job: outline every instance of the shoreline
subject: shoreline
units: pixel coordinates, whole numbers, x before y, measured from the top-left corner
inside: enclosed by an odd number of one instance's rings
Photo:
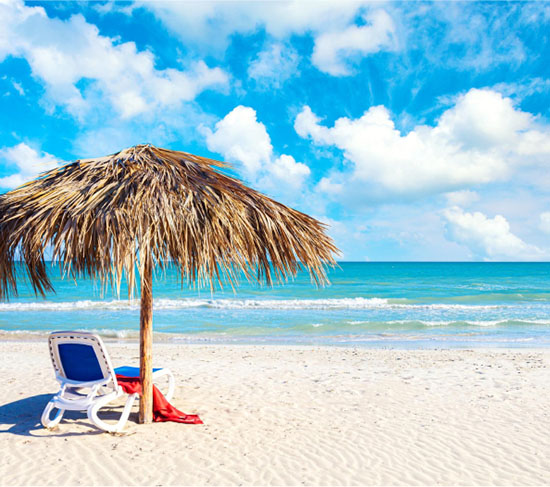
[[[338,349],[353,349],[369,351],[446,351],[465,351],[469,350],[482,351],[522,351],[526,352],[537,351],[550,351],[550,341],[544,346],[535,346],[531,343],[517,342],[517,346],[510,346],[509,342],[504,342],[500,345],[465,341],[460,345],[452,345],[451,341],[446,347],[443,341],[432,341],[432,345],[426,345],[427,340],[394,340],[385,341],[381,339],[369,342],[348,340],[349,341],[318,341],[312,340],[299,342],[288,339],[263,339],[233,336],[231,340],[217,337],[199,337],[177,333],[154,332],[153,343],[160,345],[207,347],[255,347],[296,348],[313,349],[317,348]],[[39,342],[46,343],[50,332],[26,331],[12,331],[0,330],[0,343],[4,342],[35,343]],[[106,344],[134,344],[139,345],[139,333],[136,329],[136,336],[129,337],[104,335],[94,330]],[[74,331],[89,331],[78,329]]]
[[[183,425],[172,423],[136,424],[136,406],[122,435],[99,434],[82,413],[70,412],[57,428],[48,432],[38,424],[42,409],[57,387],[45,342],[0,341],[0,349],[5,365],[0,384],[4,393],[0,403],[0,428],[2,432],[0,476],[4,485],[77,485],[298,485],[544,485],[549,483],[550,461],[550,440],[543,432],[550,430],[550,406],[547,380],[550,367],[550,350],[379,350],[337,347],[242,346],[154,343],[154,364],[171,367],[178,387],[172,404],[188,414],[199,413],[205,425]],[[113,366],[137,364],[138,358],[137,342],[107,342]],[[37,467],[34,458],[51,458]]]

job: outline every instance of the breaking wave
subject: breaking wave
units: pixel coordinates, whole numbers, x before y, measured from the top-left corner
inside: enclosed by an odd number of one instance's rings
[[[302,310],[345,309],[369,309],[378,308],[411,309],[458,310],[475,310],[501,308],[506,307],[501,305],[445,304],[418,304],[408,303],[398,299],[367,298],[357,297],[356,298],[322,299],[264,299],[197,299],[193,298],[173,299],[166,299],[162,298],[154,300],[154,309],[163,310],[198,308],[225,309],[245,309],[249,310],[260,309]],[[126,310],[139,309],[139,300],[117,300],[105,301],[79,300],[71,302],[55,302],[51,301],[39,302],[32,302],[0,303],[0,311],[71,311],[101,309],[106,310]]]

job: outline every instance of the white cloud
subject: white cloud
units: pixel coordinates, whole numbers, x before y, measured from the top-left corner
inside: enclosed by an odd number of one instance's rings
[[[532,127],[533,118],[531,114],[515,109],[511,100],[491,90],[485,90],[471,89],[466,95],[459,97],[455,107],[444,112],[439,120],[437,128],[451,142],[458,143],[461,148],[468,150],[478,150],[486,152],[494,148],[511,148],[510,138],[517,139],[523,131]]]
[[[177,35],[187,42],[209,49],[225,49],[234,33],[249,34],[264,29],[272,37],[280,39],[293,35],[302,35],[308,32],[321,32],[331,29],[343,29],[349,25],[368,2],[364,0],[342,2],[337,0],[318,2],[311,2],[300,0],[291,0],[280,2],[212,2],[208,1],[198,2],[193,1],[163,2],[138,2],[138,4],[152,11]]]
[[[457,99],[456,105],[444,112],[435,126],[418,126],[406,134],[401,134],[396,128],[387,109],[382,106],[372,107],[359,119],[339,118],[331,128],[322,125],[320,119],[306,105],[295,119],[295,130],[302,138],[311,138],[314,143],[339,148],[346,158],[346,167],[342,170],[335,170],[319,184],[319,190],[328,192],[335,198],[346,199],[353,203],[400,200],[424,197],[428,195],[456,191],[477,185],[506,180],[522,165],[546,166],[550,150],[550,128],[539,124],[532,115],[515,108],[510,99],[490,90],[473,89]]]
[[[550,212],[544,212],[540,214],[539,219],[539,228],[542,232],[546,234],[550,234]]]
[[[317,188],[323,193],[336,197],[344,190],[344,184],[334,182],[331,178],[324,177],[318,182]]]
[[[267,166],[267,173],[260,182],[263,187],[272,189],[270,191],[277,191],[278,185],[277,181],[283,182],[295,191],[302,187],[305,181],[311,172],[308,166],[302,163],[298,162],[290,155],[284,154],[273,160],[271,164]]]
[[[331,31],[320,34],[316,39],[311,62],[320,70],[334,76],[340,76],[352,74],[348,64],[348,58],[363,56],[385,49],[392,49],[396,44],[394,36],[395,26],[390,16],[383,10],[376,10],[366,15],[364,19],[367,24],[362,26],[351,25],[342,30]]]
[[[227,46],[232,35],[237,34],[245,35],[264,30],[271,38],[279,40],[287,39],[294,35],[300,36],[308,34],[312,35],[314,41],[313,64],[321,70],[334,75],[349,74],[347,57],[355,58],[389,48],[394,45],[393,37],[394,27],[393,21],[385,11],[378,9],[370,13],[366,11],[369,1],[334,1],[312,2],[300,0],[255,2],[166,2],[141,2],[140,5],[150,10],[188,44],[194,44],[199,48],[222,52]],[[362,16],[367,25],[357,26],[354,22],[358,16]]]
[[[256,111],[250,107],[238,106],[216,123],[214,131],[207,127],[203,128],[208,149],[221,154],[224,159],[237,164],[237,169],[252,183],[257,185],[262,189],[279,193],[298,190],[310,173],[309,167],[301,162],[296,162],[292,156],[284,154],[278,157],[274,156],[271,141],[264,124],[257,120]]]
[[[21,84],[15,81],[12,81],[12,85],[17,92],[20,96],[25,96],[25,92]]]
[[[500,93],[504,96],[522,99],[534,95],[534,94],[546,92],[550,90],[550,79],[538,77],[530,77],[519,81],[498,83],[492,86],[491,89]]]
[[[218,68],[211,69],[202,61],[191,63],[185,71],[171,68],[160,70],[155,68],[154,54],[146,50],[140,51],[133,42],[121,43],[114,39],[100,35],[97,26],[88,23],[82,15],[75,15],[66,20],[48,17],[43,7],[26,7],[21,0],[4,0],[0,5],[0,22],[3,26],[0,36],[0,62],[7,56],[24,58],[29,64],[33,75],[44,83],[49,97],[55,104],[66,106],[72,114],[83,116],[89,106],[89,101],[99,96],[106,98],[122,117],[132,117],[157,108],[175,105],[192,100],[202,91],[209,88],[219,88],[227,85],[228,77],[225,72]]]
[[[52,155],[45,152],[39,152],[24,143],[21,143],[12,147],[0,149],[0,159],[4,160],[7,167],[15,169],[19,171],[9,176],[0,177],[0,188],[10,189],[21,185],[33,179],[39,174],[57,166],[57,159]]]
[[[281,43],[274,43],[266,49],[260,52],[257,57],[250,65],[248,69],[248,76],[257,81],[260,86],[269,87],[280,88],[285,81],[295,74],[298,66],[298,54],[294,49]]]
[[[501,215],[490,218],[480,212],[467,213],[457,206],[443,210],[443,215],[446,220],[447,237],[453,241],[466,246],[471,252],[474,257],[486,260],[540,260],[548,257],[548,253],[533,245],[528,244],[511,232],[509,222]]]
[[[209,150],[222,154],[226,160],[242,164],[242,170],[247,177],[254,179],[259,171],[270,162],[273,150],[269,136],[264,125],[257,121],[255,110],[249,107],[237,106],[215,125],[215,130],[205,129],[207,146]]]

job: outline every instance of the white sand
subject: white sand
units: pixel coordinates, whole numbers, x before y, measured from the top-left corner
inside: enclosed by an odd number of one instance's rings
[[[57,429],[49,431],[39,427],[40,412],[56,387],[45,343],[5,341],[0,342],[2,362],[0,413],[0,484],[5,485],[339,485],[533,485],[550,484],[550,351],[403,351],[292,347],[155,345],[155,362],[172,368],[178,383],[174,404],[187,413],[199,413],[206,425],[160,423],[144,426],[136,425],[134,413],[122,437],[95,431],[83,413],[69,413]],[[137,362],[137,344],[108,343],[115,366]]]

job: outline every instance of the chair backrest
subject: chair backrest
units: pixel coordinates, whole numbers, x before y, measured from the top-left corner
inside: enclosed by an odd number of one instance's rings
[[[87,382],[110,378],[113,378],[113,386],[117,385],[116,377],[107,351],[103,342],[98,335],[86,332],[66,331],[52,332],[49,337],[49,349],[53,366],[57,374],[61,377],[72,381]]]

